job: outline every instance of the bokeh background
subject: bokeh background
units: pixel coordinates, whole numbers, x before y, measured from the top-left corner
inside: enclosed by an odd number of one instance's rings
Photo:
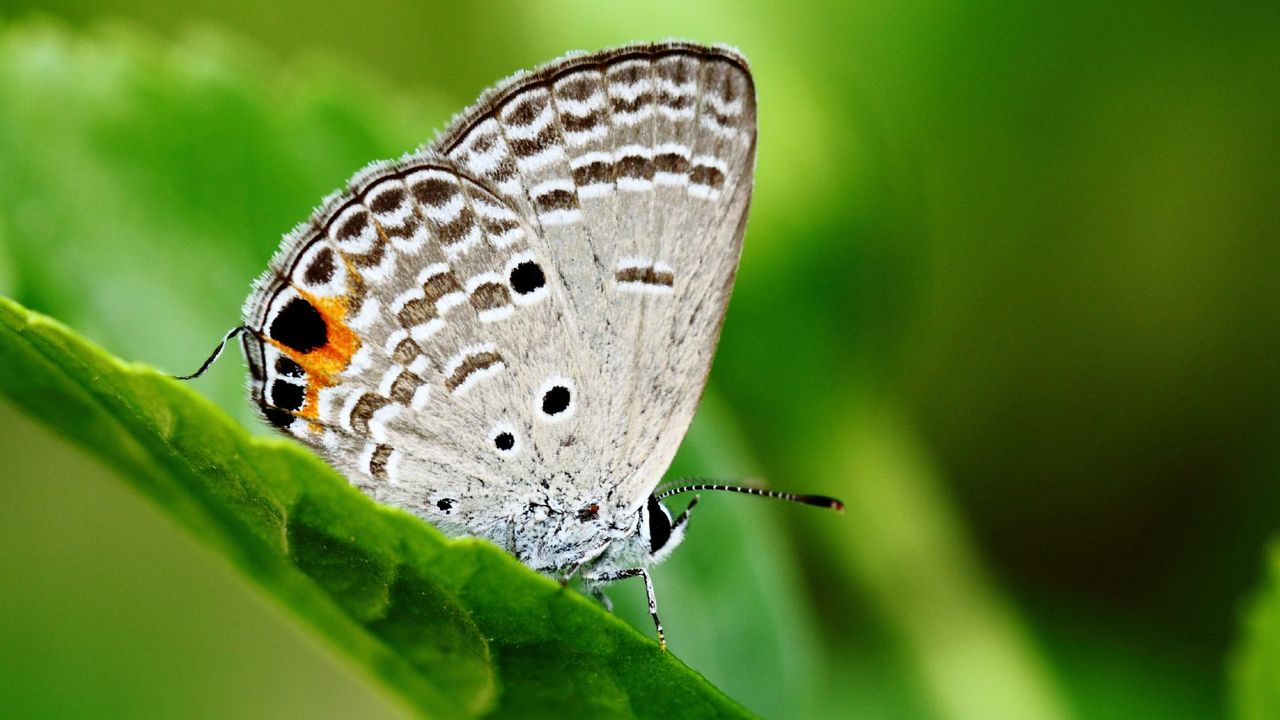
[[[249,283],[288,229],[359,166],[414,148],[493,81],[571,50],[674,37],[736,45],[753,61],[761,107],[756,194],[738,281],[705,404],[675,470],[764,477],[775,487],[841,495],[850,507],[843,517],[734,497],[706,498],[685,547],[655,577],[675,653],[747,707],[770,717],[889,718],[1266,718],[1247,620],[1267,580],[1267,547],[1280,522],[1280,5],[1258,3],[814,2],[485,3],[95,2],[5,0],[0,7],[0,292],[62,320],[121,357],[188,372],[236,317]],[[403,717],[404,711],[314,640],[304,627],[87,454],[0,400],[0,714],[9,717]],[[231,355],[197,386],[249,425],[241,365]],[[622,611],[648,633],[637,587],[614,589]]]

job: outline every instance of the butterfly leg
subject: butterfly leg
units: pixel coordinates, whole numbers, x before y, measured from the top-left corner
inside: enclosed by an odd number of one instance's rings
[[[665,652],[666,644],[663,628],[658,615],[656,597],[650,576],[646,569],[641,567],[637,567],[583,578],[592,583],[606,583],[633,577],[638,575],[643,577],[647,594],[649,609],[652,618],[654,622],[660,646]]]
[[[593,585],[591,589],[592,596],[600,602],[608,612],[613,613],[613,604],[611,600],[602,590],[598,585]]]
[[[571,579],[587,564],[598,558],[609,546],[606,544],[590,552],[572,565],[560,575],[559,580],[562,587],[566,587]],[[584,577],[584,580],[588,579]]]
[[[559,580],[561,587],[567,587],[567,586],[572,578],[581,568],[585,561],[579,561],[573,565],[565,572],[560,576]]]

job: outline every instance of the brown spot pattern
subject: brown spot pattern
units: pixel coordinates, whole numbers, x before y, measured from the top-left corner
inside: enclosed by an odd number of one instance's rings
[[[388,214],[398,209],[404,200],[405,194],[402,186],[391,184],[384,188],[379,188],[379,192],[368,199],[366,206],[376,214]]]
[[[403,370],[397,377],[390,388],[389,397],[394,401],[404,405],[410,405],[416,391],[424,384],[421,379],[408,370]]]
[[[516,98],[508,107],[504,114],[503,121],[509,125],[522,126],[532,125],[545,108],[547,100],[543,92],[535,92]]]
[[[391,358],[393,362],[403,365],[408,365],[419,355],[419,347],[411,339],[404,339],[398,343],[391,353]]]
[[[591,97],[595,90],[595,79],[589,74],[584,73],[562,79],[557,85],[556,90],[557,94],[567,99],[579,102],[585,102]]]
[[[573,179],[576,185],[580,187],[596,184],[601,184],[613,182],[613,174],[614,164],[606,161],[598,160],[572,170]]]
[[[381,408],[391,404],[391,400],[385,397],[371,393],[364,393],[357,401],[353,407],[350,416],[350,425],[353,431],[360,435],[367,435],[369,431],[369,423],[373,415]]]
[[[368,223],[369,219],[368,213],[362,210],[351,214],[335,232],[336,239],[340,241],[346,241],[358,237],[361,232]]]
[[[619,178],[623,177],[648,180],[653,179],[654,169],[652,159],[639,155],[626,155],[616,161],[616,172]]]
[[[612,111],[616,113],[634,113],[653,103],[653,94],[648,91],[644,91],[631,100],[615,96],[610,99]]]
[[[464,241],[472,231],[476,223],[476,219],[472,210],[468,207],[463,207],[456,218],[449,222],[442,224],[436,223],[436,229],[440,242],[447,246],[455,245]]]
[[[584,133],[592,131],[598,126],[604,124],[604,116],[602,111],[596,110],[592,110],[587,115],[581,116],[565,113],[561,114],[561,124],[566,130],[576,133]]]
[[[721,71],[722,75],[721,95],[726,103],[730,103],[736,100],[738,96],[738,89],[734,80],[734,76],[726,69]]]
[[[420,226],[420,220],[410,215],[402,224],[397,226],[387,225],[382,226],[382,230],[384,235],[389,238],[402,239],[407,239],[413,236]]]
[[[618,83],[629,85],[635,84],[642,79],[642,71],[645,66],[639,61],[630,61],[614,66],[609,69],[609,82]]]
[[[695,165],[691,173],[690,177],[691,183],[707,186],[716,189],[720,189],[723,185],[725,177],[722,171],[717,168],[706,165]]]
[[[484,125],[473,130],[459,145],[457,149],[450,153],[450,157],[467,165],[471,164],[471,157],[475,155],[489,155],[500,141],[500,136],[493,125]],[[483,173],[483,177],[501,184],[513,177],[517,171],[516,165],[509,152],[504,150],[498,154],[497,164]]]
[[[575,193],[569,190],[561,189],[555,189],[536,196],[534,202],[538,212],[542,213],[559,210],[577,209],[577,202]]]
[[[369,472],[374,478],[386,481],[388,478],[386,470],[391,455],[394,450],[391,446],[384,444],[379,444],[374,449],[369,462]]]
[[[657,68],[660,74],[678,84],[684,84],[688,82],[696,65],[696,61],[687,57],[673,57],[657,63]]]
[[[408,328],[425,324],[438,317],[434,301],[429,301],[425,299],[414,299],[405,303],[401,310],[397,314],[397,318],[403,327]]]
[[[616,271],[615,276],[616,281],[620,283],[640,283],[659,286],[673,287],[674,278],[673,273],[655,270],[652,266],[643,267],[623,268]]]
[[[675,174],[687,174],[689,171],[689,162],[688,158],[681,154],[675,153],[661,153],[654,156],[653,163],[656,170],[660,172]]]
[[[326,245],[318,251],[309,264],[304,274],[304,281],[311,285],[323,285],[331,280],[336,269],[333,251]]]
[[[473,152],[481,154],[488,153],[494,146],[497,138],[496,134],[489,132],[477,133],[473,135],[470,142],[470,146]]]
[[[504,155],[496,167],[487,174],[488,177],[500,183],[507,181],[515,175],[517,171],[516,165],[509,155]]]
[[[441,298],[451,293],[462,292],[463,288],[451,270],[430,276],[424,283],[423,287],[426,300],[434,305]]]
[[[660,104],[673,110],[682,110],[688,108],[693,104],[694,98],[690,96],[676,95],[667,92],[663,92],[659,98]]]
[[[466,356],[455,371],[445,381],[446,387],[451,393],[465,382],[469,376],[475,373],[502,363],[502,358],[498,353],[490,351],[483,351]]]
[[[351,263],[357,267],[366,269],[376,267],[381,263],[388,248],[388,243],[383,236],[379,233],[373,244],[369,251],[359,254],[348,254],[347,258]]]
[[[455,183],[446,178],[429,176],[414,183],[411,188],[414,197],[419,203],[436,208],[441,208],[448,204],[460,190]]]
[[[493,218],[484,218],[482,221],[482,226],[485,231],[496,236],[500,236],[519,227],[519,222],[513,219]]]
[[[481,311],[503,307],[511,304],[509,291],[505,285],[497,283],[483,283],[476,288],[470,297],[470,301],[477,311]]]
[[[718,112],[713,106],[708,105],[703,107],[702,114],[704,118],[710,117],[715,124],[724,129],[732,129],[736,123],[734,116],[725,115]]]
[[[529,158],[537,155],[558,142],[556,124],[550,124],[532,138],[509,138],[509,144],[513,153],[520,158]]]

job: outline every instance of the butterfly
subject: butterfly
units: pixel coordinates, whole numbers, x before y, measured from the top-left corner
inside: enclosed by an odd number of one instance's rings
[[[270,425],[306,444],[372,499],[405,509],[452,535],[480,536],[500,546],[534,569],[567,580],[576,574],[605,605],[601,584],[641,575],[660,644],[666,646],[649,569],[682,542],[696,498],[675,518],[660,500],[701,489],[746,492],[839,509],[839,500],[706,482],[656,490],[692,418],[708,375],[738,264],[752,191],[757,136],[755,91],[747,62],[732,49],[666,41],[566,56],[492,87],[433,141],[399,160],[368,165],[289,234],[243,306],[243,321],[194,376],[200,375],[230,338],[239,333],[251,374],[250,397]]]

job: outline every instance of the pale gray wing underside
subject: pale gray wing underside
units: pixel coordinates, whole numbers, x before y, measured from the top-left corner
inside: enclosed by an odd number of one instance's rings
[[[459,117],[435,143],[396,162],[367,167],[290,236],[244,306],[252,396],[269,421],[310,445],[374,498],[409,509],[450,532],[480,535],[513,548],[515,528],[543,515],[571,515],[597,503],[609,514],[634,511],[658,482],[687,428],[704,385],[732,284],[751,191],[755,141],[755,96],[745,62],[729,51],[669,42],[573,56],[508,80]]]
[[[598,456],[585,458],[577,470],[617,490],[612,499],[621,510],[642,504],[667,468],[691,420],[706,379],[737,266],[752,187],[756,136],[755,93],[745,62],[733,51],[678,44],[637,47],[567,59],[527,75],[518,76],[488,95],[431,146],[492,187],[529,217],[565,288],[573,323],[582,343],[576,350],[592,394],[582,394],[583,406],[591,405],[589,430],[608,441]]]

